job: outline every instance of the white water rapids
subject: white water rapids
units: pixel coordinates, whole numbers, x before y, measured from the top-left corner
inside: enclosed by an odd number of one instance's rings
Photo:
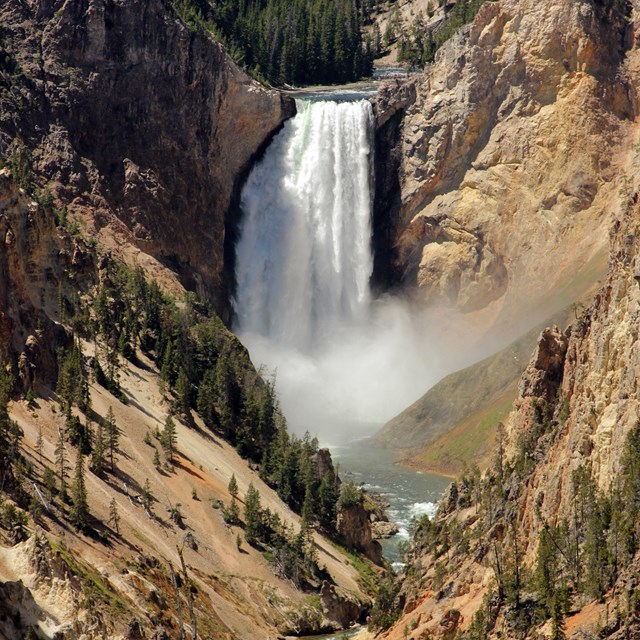
[[[236,331],[247,346],[255,364],[277,372],[277,385],[283,408],[293,432],[312,431],[326,441],[347,430],[353,435],[362,435],[404,409],[434,382],[433,351],[429,348],[421,318],[411,314],[406,306],[395,300],[372,301],[368,288],[373,262],[371,251],[372,134],[373,120],[370,102],[363,100],[353,102],[297,101],[298,115],[286,122],[250,175],[240,198],[243,214],[236,256]]]

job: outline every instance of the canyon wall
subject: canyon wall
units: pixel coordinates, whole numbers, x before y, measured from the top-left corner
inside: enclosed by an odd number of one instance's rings
[[[621,14],[598,2],[542,2],[503,0],[484,3],[472,24],[464,28],[438,51],[435,62],[413,78],[388,82],[374,101],[378,128],[375,217],[379,240],[374,278],[381,287],[398,286],[432,305],[442,305],[462,312],[480,331],[494,325],[503,338],[515,338],[522,326],[530,327],[577,298],[605,271],[607,233],[620,184],[616,177],[623,171],[636,104],[635,94],[622,70],[625,51],[633,44],[632,30]]]
[[[209,299],[224,316],[228,314],[229,285],[232,280],[235,201],[240,182],[255,156],[295,108],[292,101],[253,82],[202,29],[189,29],[163,0],[117,2],[44,0],[37,2],[5,2],[0,9],[0,112],[0,154],[7,164],[20,158],[28,167],[37,188],[51,190],[58,206],[67,205],[69,217],[89,236],[99,237],[101,245],[140,265],[178,289],[182,285]]]
[[[531,614],[536,602],[538,550],[543,533],[552,531],[559,549],[564,549],[564,536],[571,540],[573,526],[579,531],[586,517],[577,511],[585,495],[576,478],[586,470],[603,497],[611,498],[624,485],[621,474],[627,437],[640,418],[638,325],[640,321],[640,208],[635,184],[622,214],[613,226],[608,275],[589,308],[564,332],[552,327],[542,332],[537,347],[520,382],[519,393],[505,427],[492,469],[485,477],[481,499],[466,479],[446,495],[430,534],[419,536],[401,590],[403,609],[399,622],[382,637],[389,638],[450,637],[450,631],[476,633],[479,627],[472,625],[476,612],[483,611],[490,628],[485,637],[550,637],[552,626]],[[640,554],[630,549],[630,557],[616,568],[601,597],[575,592],[562,616],[566,637],[636,638],[640,630],[640,611],[631,595],[637,585]],[[522,579],[522,601],[500,601],[498,594],[500,556],[506,573],[519,563]],[[443,526],[453,533],[445,557],[433,541],[434,531]],[[598,535],[596,545],[615,551],[615,529],[612,523]],[[555,588],[575,579],[562,575]],[[492,506],[488,486],[498,487]],[[632,503],[621,503],[624,510],[633,508]],[[561,528],[561,522],[571,523],[569,530]],[[581,548],[580,557],[587,557],[586,548]]]
[[[432,188],[402,172],[404,226],[399,224],[395,258],[405,283],[417,286],[420,293],[473,312],[471,281],[505,314],[509,302],[528,295],[524,310],[540,304],[545,290],[552,293],[564,277],[605,245],[609,254],[607,274],[583,312],[573,312],[569,328],[545,328],[519,384],[514,407],[497,436],[490,467],[482,479],[469,473],[446,494],[434,523],[419,527],[398,597],[399,619],[382,638],[515,637],[639,637],[640,611],[634,598],[640,561],[635,547],[617,547],[617,522],[635,507],[623,489],[627,439],[640,418],[638,326],[640,319],[640,210],[638,196],[635,108],[637,101],[639,51],[634,41],[638,7],[629,5],[625,30],[603,3],[535,3],[526,1],[486,3],[465,37],[473,43],[464,60],[478,60],[476,43],[495,36],[493,61],[505,62],[509,29],[519,27],[511,64],[494,74],[480,65],[477,82],[490,77],[485,93],[489,95],[511,69],[520,68],[519,82],[510,88],[513,109],[504,109],[489,130],[483,129],[488,113],[481,108],[458,131],[455,118],[448,120],[401,162],[431,176]],[[491,262],[479,246],[471,273],[448,279],[445,259],[433,270],[436,255],[456,255],[473,241],[462,221],[495,253],[504,257],[504,275],[481,266]],[[544,602],[541,546],[544,539],[553,549],[559,568],[549,594],[570,594],[554,613]],[[439,107],[452,114],[472,95],[457,82],[449,86],[461,99]],[[471,169],[464,169],[466,148],[460,141],[464,133],[476,141]],[[596,533],[587,529],[608,507],[615,515]],[[455,41],[440,53],[440,63],[454,55]],[[601,561],[602,584],[588,584]],[[404,131],[412,114],[416,100],[407,102]],[[426,77],[412,81],[417,90],[438,67],[438,60]],[[553,195],[549,201],[541,201],[542,189]],[[594,561],[597,550],[608,558]],[[431,155],[441,143],[442,156]],[[522,113],[528,95],[530,112]]]

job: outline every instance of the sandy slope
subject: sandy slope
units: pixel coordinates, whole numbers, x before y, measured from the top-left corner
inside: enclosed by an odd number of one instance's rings
[[[239,551],[236,545],[237,533],[243,538],[241,528],[227,527],[222,518],[222,510],[211,506],[214,500],[231,501],[226,487],[232,474],[237,477],[240,499],[251,481],[261,492],[263,505],[278,513],[297,531],[300,519],[258,477],[226,442],[209,433],[196,418],[197,430],[178,423],[178,452],[172,472],[157,471],[153,464],[154,448],[144,443],[145,434],[163,426],[169,408],[158,390],[159,377],[153,372],[151,363],[143,359],[142,366],[136,367],[127,362],[121,373],[121,383],[129,401],[125,406],[99,385],[91,386],[91,401],[95,420],[105,416],[111,405],[122,434],[116,474],[103,481],[90,472],[86,474],[91,513],[103,523],[107,522],[110,501],[115,498],[121,518],[121,537],[109,548],[71,530],[47,522],[54,537],[62,539],[70,550],[99,569],[121,593],[128,594],[134,602],[138,596],[131,584],[131,572],[123,569],[124,561],[144,554],[177,567],[180,561],[175,547],[182,544],[186,533],[191,531],[198,544],[197,552],[184,546],[184,556],[190,570],[210,597],[212,608],[236,637],[254,639],[274,637],[273,625],[280,617],[276,610],[299,606],[309,600],[289,583],[275,577],[269,564],[260,552],[243,542]],[[32,411],[23,403],[15,403],[10,410],[25,432],[24,442],[27,453],[40,474],[42,467],[35,451],[39,428],[45,440],[43,464],[54,467],[54,452],[58,426],[64,421],[52,401],[39,400],[39,407]],[[357,572],[339,552],[326,541],[317,536],[319,563],[325,566],[337,584],[358,593]],[[69,608],[62,602],[59,606],[37,591],[35,600],[64,626],[69,619]],[[141,505],[128,497],[139,495],[147,477],[156,500],[153,520],[148,517]],[[22,574],[10,561],[12,551],[4,551],[0,557],[0,579],[13,580]],[[169,520],[168,507],[179,504],[187,526],[184,532]],[[75,451],[67,444],[70,467],[75,467]],[[197,491],[197,499],[192,498],[192,490]],[[52,395],[44,388],[41,393]]]

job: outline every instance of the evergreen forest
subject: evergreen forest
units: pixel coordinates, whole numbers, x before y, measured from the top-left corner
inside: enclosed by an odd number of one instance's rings
[[[331,84],[349,82],[371,75],[374,55],[370,38],[363,35],[363,24],[367,21],[370,10],[366,0],[223,0],[213,5],[204,0],[171,0],[175,9],[189,25],[211,29],[238,63],[260,80],[275,85],[325,83]]]

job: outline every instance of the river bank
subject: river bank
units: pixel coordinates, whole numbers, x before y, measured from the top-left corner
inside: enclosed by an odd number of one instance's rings
[[[434,516],[441,498],[451,481],[450,477],[419,471],[403,466],[397,462],[395,452],[368,444],[368,440],[364,438],[329,446],[335,463],[343,480],[352,480],[357,484],[362,484],[367,491],[380,495],[389,505],[387,512],[389,519],[399,527],[398,533],[387,539],[381,540],[384,556],[399,569],[402,558],[397,544],[409,541],[413,520],[425,515]]]

